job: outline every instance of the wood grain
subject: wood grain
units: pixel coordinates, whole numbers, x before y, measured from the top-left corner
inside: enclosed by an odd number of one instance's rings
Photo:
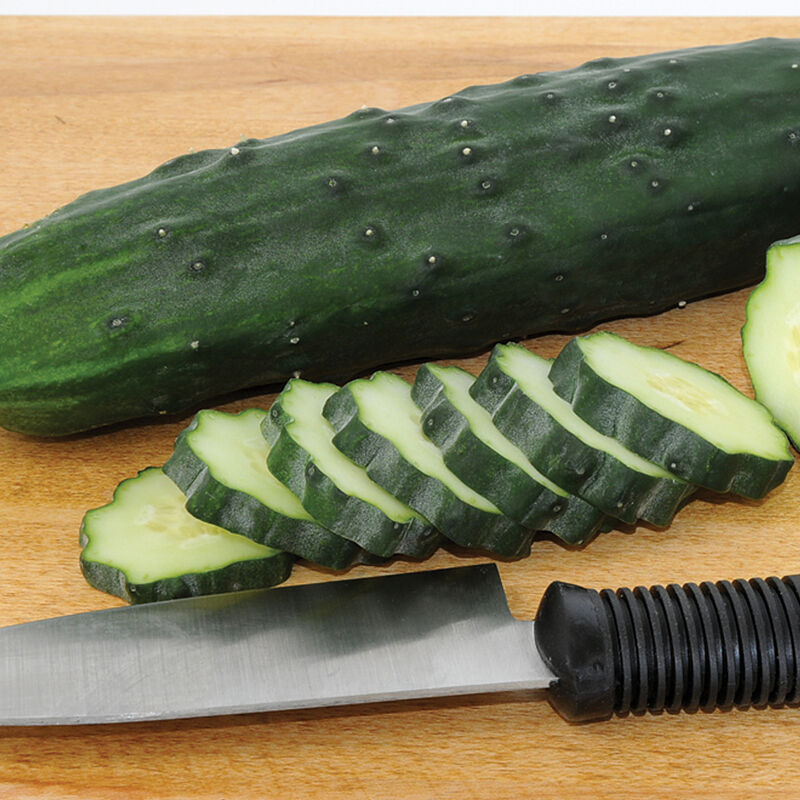
[[[362,104],[397,107],[445,95],[466,85],[502,80],[519,73],[568,67],[601,55],[617,56],[769,35],[800,36],[799,19],[647,19],[25,18],[0,17],[0,235],[34,220],[84,191],[137,177],[182,151],[231,144],[244,135],[262,137],[345,114]],[[800,795],[800,778],[791,763],[800,743],[800,715],[794,710],[663,716],[579,726],[566,725],[547,705],[522,694],[147,724],[0,731],[0,798],[71,798],[363,798],[750,797],[769,791]],[[59,441],[41,441],[0,431],[0,625],[120,604],[87,586],[79,573],[77,530],[84,510],[107,502],[117,482],[147,465],[163,463],[184,420],[140,425]],[[595,587],[771,575],[800,571],[800,477],[793,470],[787,482],[762,502],[698,499],[666,530],[613,531],[579,552],[542,540],[527,560],[500,565],[512,609],[519,617],[532,617],[546,583],[559,577]],[[722,373],[736,386],[750,393],[739,337],[747,291],[646,318],[603,325],[645,344],[673,345],[673,351]],[[421,567],[405,562],[350,571],[353,576],[451,565],[481,560],[440,552]],[[528,344],[540,354],[554,355],[565,339],[545,336]],[[298,566],[292,584],[340,577]],[[273,397],[264,394],[227,403],[225,409],[268,405]],[[477,372],[484,357],[457,362]]]

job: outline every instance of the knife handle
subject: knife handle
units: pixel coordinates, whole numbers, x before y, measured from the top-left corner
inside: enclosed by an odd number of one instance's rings
[[[725,581],[598,591],[560,582],[551,583],[543,596],[534,627],[537,649],[558,680],[549,688],[550,701],[561,715],[572,721],[600,720],[616,715],[687,711],[792,705],[800,703],[800,576],[777,578]]]

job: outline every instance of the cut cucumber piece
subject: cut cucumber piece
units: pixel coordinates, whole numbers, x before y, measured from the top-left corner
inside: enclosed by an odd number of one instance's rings
[[[372,479],[422,514],[451,540],[461,546],[486,550],[501,556],[518,557],[529,553],[533,533],[506,516],[493,504],[458,478],[447,466],[440,450],[423,432],[421,412],[412,399],[410,384],[389,372],[377,372],[370,378],[350,382],[327,401],[323,413],[337,431],[333,444],[365,468]]]
[[[365,469],[352,461],[333,445],[334,430],[322,414],[323,405],[339,388],[329,383],[317,384],[293,378],[276,399],[262,425],[262,432],[271,445],[267,461],[270,471],[297,496],[305,509],[323,525],[379,557],[401,554],[417,558],[426,558],[439,546],[442,537],[425,518],[372,480]]]
[[[590,425],[685,480],[719,492],[731,492],[751,498],[760,498],[783,481],[793,462],[786,437],[763,406],[742,394],[718,375],[663,350],[636,345],[615,334],[604,332],[572,339],[554,362],[549,376],[557,392],[572,404],[574,411]]]
[[[422,412],[422,423],[425,434],[438,446],[449,469],[465,483],[493,503],[507,516],[529,529],[547,531],[572,544],[583,544],[597,534],[607,517],[594,506],[562,489],[533,467],[522,451],[498,430],[488,412],[470,396],[469,391],[476,378],[459,367],[425,364],[418,369],[411,395]]]
[[[185,510],[185,495],[160,468],[150,467],[118,485],[111,503],[86,512],[81,528],[81,568],[88,582],[94,587],[134,603],[138,603],[272,586],[285,581],[291,573],[293,558],[290,554],[257,543],[249,539],[196,519]]]
[[[268,412],[260,409],[248,409],[236,415],[210,410],[201,410],[177,438],[172,455],[162,469],[186,495],[186,508],[194,516],[265,545],[290,552],[299,557],[331,569],[343,569],[361,560],[364,551],[357,545],[325,528],[308,513],[294,494],[269,471],[267,461],[270,448],[261,431],[261,425]]]
[[[750,295],[746,307],[746,322],[742,330],[743,353],[757,399],[772,413],[777,423],[791,438],[795,446],[800,448],[800,237],[775,242],[767,251],[765,278]]]
[[[537,469],[562,488],[581,497],[607,514],[630,524],[642,520],[658,526],[667,526],[676,512],[692,493],[695,487],[630,451],[617,441],[597,431],[575,414],[570,405],[555,393],[548,377],[551,361],[540,357],[516,344],[496,345],[486,367],[470,389],[472,397],[489,412],[497,428],[520,448]]]

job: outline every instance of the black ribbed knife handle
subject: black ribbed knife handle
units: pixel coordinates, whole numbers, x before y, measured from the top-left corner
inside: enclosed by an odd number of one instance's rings
[[[596,591],[561,582],[551,583],[542,599],[534,628],[538,650],[558,679],[549,690],[551,702],[563,717],[575,721],[606,719],[613,715],[668,712],[791,705],[800,703],[800,576],[728,581]]]

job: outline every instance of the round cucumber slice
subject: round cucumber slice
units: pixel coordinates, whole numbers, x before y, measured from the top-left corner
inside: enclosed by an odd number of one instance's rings
[[[549,375],[557,393],[571,403],[575,413],[598,430],[687,481],[721,492],[731,492],[751,498],[760,498],[781,482],[793,463],[786,438],[764,406],[745,396],[719,375],[658,348],[639,346],[615,334],[603,332],[571,340],[555,361]]]
[[[767,251],[765,278],[751,293],[746,306],[746,322],[742,329],[743,352],[757,400],[772,413],[777,423],[790,437],[796,447],[800,447],[800,236],[774,243]]]
[[[81,529],[81,567],[88,582],[96,588],[136,603],[273,586],[286,580],[291,573],[293,556],[196,519],[185,510],[185,497],[172,480],[159,468],[151,467],[118,485],[111,503],[86,512]]]

